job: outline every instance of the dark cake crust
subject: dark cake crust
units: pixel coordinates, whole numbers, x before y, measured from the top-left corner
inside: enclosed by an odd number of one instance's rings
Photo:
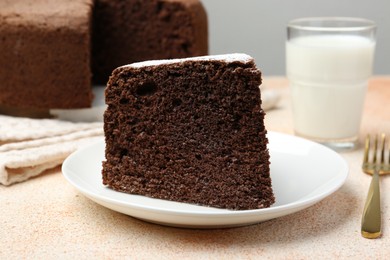
[[[122,67],[115,70],[110,78],[106,92],[106,102],[108,106],[104,116],[104,127],[106,142],[106,159],[103,163],[103,183],[118,191],[176,201],[229,209],[253,209],[269,207],[274,201],[269,172],[269,154],[267,147],[266,131],[263,123],[264,113],[260,106],[261,102],[260,95],[261,74],[252,61],[248,63],[237,62],[229,63],[221,61],[187,61],[185,62],[140,68]]]

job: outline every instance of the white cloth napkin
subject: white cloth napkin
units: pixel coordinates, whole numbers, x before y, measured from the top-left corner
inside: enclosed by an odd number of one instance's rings
[[[87,123],[75,123],[53,119],[34,119],[13,117],[0,115],[0,184],[9,185],[17,182],[21,182],[38,175],[48,170],[61,165],[65,158],[80,147],[93,142],[100,138],[103,134],[103,125],[101,122]]]

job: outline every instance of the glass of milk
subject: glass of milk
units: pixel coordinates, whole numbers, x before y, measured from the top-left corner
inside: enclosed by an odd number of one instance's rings
[[[290,21],[287,27],[286,58],[286,70],[289,81],[292,98],[294,130],[297,135],[322,143],[336,150],[347,149],[354,149],[357,145],[360,125],[365,95],[369,79],[372,73],[375,44],[375,36],[376,26],[374,22],[365,19],[340,17],[317,17],[315,18],[303,18]]]

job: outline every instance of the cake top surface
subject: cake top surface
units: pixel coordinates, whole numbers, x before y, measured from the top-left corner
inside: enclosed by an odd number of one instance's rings
[[[253,62],[253,58],[250,56],[246,54],[240,53],[234,53],[232,54],[214,55],[193,57],[178,59],[155,60],[153,60],[134,63],[127,65],[122,66],[119,68],[131,67],[129,68],[134,68],[151,67],[155,66],[171,64],[187,62],[188,61],[219,61],[229,63],[236,62],[240,62],[245,64],[248,63]]]

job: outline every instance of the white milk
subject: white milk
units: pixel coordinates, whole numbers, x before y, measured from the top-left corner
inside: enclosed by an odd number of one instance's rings
[[[333,35],[302,36],[289,40],[286,45],[286,53],[287,75],[290,82],[293,104],[294,126],[296,133],[300,135],[317,139],[329,140],[346,139],[356,137],[359,130],[364,100],[368,79],[371,75],[375,43],[369,39],[359,36]]]

